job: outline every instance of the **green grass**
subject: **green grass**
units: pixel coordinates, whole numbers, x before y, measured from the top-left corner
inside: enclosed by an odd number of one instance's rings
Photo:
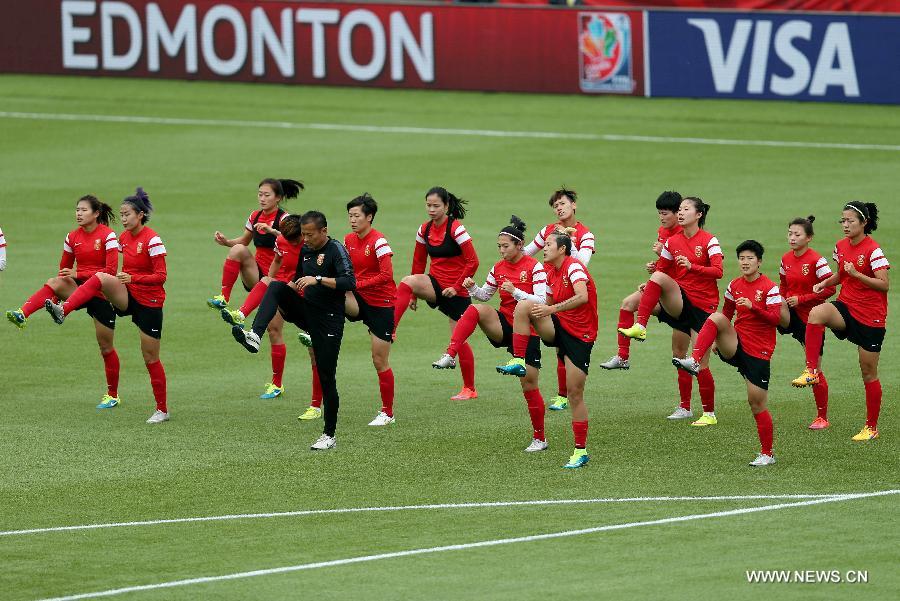
[[[883,217],[876,236],[891,261],[900,263],[900,217],[894,197],[898,152],[528,139],[140,124],[0,119],[0,223],[9,241],[9,267],[0,276],[0,309],[17,307],[55,271],[64,234],[74,227],[72,209],[78,196],[92,192],[115,205],[137,185],[146,187],[158,210],[151,223],[167,244],[169,272],[162,356],[168,375],[172,421],[157,428],[143,424],[153,405],[134,326],[120,319],[116,342],[122,361],[121,408],[101,413],[93,409],[103,390],[103,371],[88,318],[80,312],[60,329],[39,312],[21,334],[8,324],[0,329],[3,366],[0,436],[0,530],[209,515],[412,504],[675,495],[822,494],[898,489],[897,337],[889,326],[880,376],[886,393],[878,441],[861,445],[848,440],[863,424],[864,402],[854,347],[828,336],[825,362],[832,393],[829,431],[805,430],[814,413],[811,394],[786,385],[804,364],[800,348],[791,338],[779,338],[769,399],[776,425],[776,467],[757,471],[745,466],[759,448],[742,381],[732,368],[714,360],[719,427],[700,430],[664,420],[676,398],[666,327],[652,326],[648,342],[635,348],[630,372],[591,371],[586,395],[591,417],[589,467],[572,472],[560,469],[572,448],[568,413],[547,413],[550,450],[532,457],[521,452],[530,440],[527,413],[516,382],[492,372],[507,357],[475,334],[479,401],[453,404],[460,376],[430,369],[447,342],[447,320],[432,310],[406,315],[390,359],[397,377],[396,425],[382,430],[365,426],[380,408],[364,327],[348,323],[337,376],[342,400],[336,452],[310,453],[322,422],[297,423],[309,395],[309,363],[290,330],[285,396],[270,402],[256,399],[269,377],[268,350],[251,357],[231,340],[227,327],[203,302],[218,289],[223,250],[211,240],[215,229],[236,236],[255,203],[256,182],[265,177],[296,177],[309,186],[289,210],[322,209],[339,239],[347,232],[344,203],[366,190],[381,204],[376,225],[391,241],[398,277],[409,270],[414,230],[424,220],[423,193],[440,184],[470,200],[468,224],[480,256],[479,281],[496,259],[495,236],[513,211],[525,219],[531,233],[552,219],[545,199],[562,182],[579,190],[579,215],[597,236],[597,254],[589,266],[598,283],[601,331],[593,356],[595,365],[613,353],[618,302],[640,282],[657,223],[652,201],[663,188],[701,196],[712,206],[708,226],[726,249],[726,280],[736,276],[733,248],[745,238],[759,239],[768,249],[763,269],[774,279],[791,217],[817,215],[816,249],[827,255],[840,232],[836,222],[843,201],[858,198],[878,202]],[[548,540],[403,558],[130,594],[134,599],[433,598],[545,599],[569,597],[747,599],[774,592],[781,598],[836,598],[864,591],[869,598],[889,598],[898,589],[896,495]],[[900,120],[894,107],[393,91],[98,79],[4,76],[0,78],[0,111],[91,114],[883,144],[900,144]],[[30,599],[406,550],[665,518],[777,503],[763,500],[425,510],[179,524],[0,537],[2,598]],[[868,585],[748,585],[744,569],[869,569]],[[555,369],[541,376],[545,399],[555,394]],[[892,290],[890,324],[900,300]]]

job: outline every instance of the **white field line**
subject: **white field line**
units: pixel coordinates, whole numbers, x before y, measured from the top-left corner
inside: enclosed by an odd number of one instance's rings
[[[181,118],[117,115],[102,115],[0,111],[0,118],[33,120],[123,123],[188,126],[235,127],[335,131],[345,132],[484,137],[494,138],[547,139],[592,141],[691,144],[731,146],[772,147],[818,149],[900,151],[900,145],[799,141],[728,139],[632,135],[620,134],[601,134],[565,132],[519,131],[395,126],[386,126],[327,123],[304,123],[276,121]]]
[[[416,549],[289,566],[241,572],[216,576],[201,577],[77,594],[41,600],[45,601],[70,601],[113,596],[126,593],[161,589],[263,576],[361,563],[387,559],[487,547],[568,537],[647,526],[652,526],[755,513],[881,496],[899,494],[900,490],[889,490],[867,493],[849,494],[803,501],[745,508],[701,514],[679,516],[654,520],[617,524],[528,536],[480,541],[478,542]]]
[[[198,522],[205,522],[336,514],[375,512],[388,512],[412,510],[430,510],[505,507],[577,504],[627,503],[689,501],[728,501],[831,498],[842,496],[842,492],[828,495],[819,494],[807,495],[803,494],[716,496],[670,496],[614,498],[508,501],[433,504],[394,506],[323,509],[280,512],[217,515],[124,522],[103,523],[0,531],[0,536],[12,536],[45,533],[172,524]]]

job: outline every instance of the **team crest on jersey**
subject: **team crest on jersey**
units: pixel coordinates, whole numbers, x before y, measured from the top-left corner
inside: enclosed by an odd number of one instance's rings
[[[702,256],[702,246],[695,246],[695,253],[696,257],[701,258]]]
[[[805,276],[809,274],[810,269],[809,268],[809,264],[803,264],[801,268],[802,274],[803,275]]]
[[[568,287],[569,285],[569,281],[567,277],[563,276],[562,281],[564,287]]]
[[[371,249],[369,245],[367,245],[364,252],[365,256],[370,256],[371,252]]]
[[[140,254],[142,252],[143,244],[142,242],[138,242],[136,248],[136,254]]]
[[[519,277],[521,282],[523,283],[527,281],[528,277],[527,275],[527,271],[523,270],[522,270]]]
[[[761,302],[763,299],[763,291],[761,290],[756,290],[755,294],[755,298],[756,302]]]
[[[319,266],[323,265],[325,257],[324,253],[318,255],[316,261]]]
[[[94,250],[97,251],[101,249],[101,240],[99,239],[95,239],[94,244]]]
[[[864,255],[859,255],[856,264],[857,262],[857,266],[862,267],[864,264],[865,260]]]

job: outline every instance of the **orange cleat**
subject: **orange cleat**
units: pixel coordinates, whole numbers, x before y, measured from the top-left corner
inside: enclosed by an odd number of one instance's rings
[[[829,422],[825,419],[821,417],[817,417],[808,427],[808,429],[813,430],[823,430],[829,427]]]
[[[451,397],[450,400],[459,401],[476,399],[478,396],[476,390],[464,387],[460,391],[457,395]]]

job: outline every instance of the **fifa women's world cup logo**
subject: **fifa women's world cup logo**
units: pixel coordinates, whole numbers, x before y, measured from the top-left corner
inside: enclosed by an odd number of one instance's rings
[[[579,14],[580,81],[582,91],[595,92],[631,93],[634,89],[634,82],[632,74],[632,47],[631,22],[628,15],[620,13],[585,12]]]

